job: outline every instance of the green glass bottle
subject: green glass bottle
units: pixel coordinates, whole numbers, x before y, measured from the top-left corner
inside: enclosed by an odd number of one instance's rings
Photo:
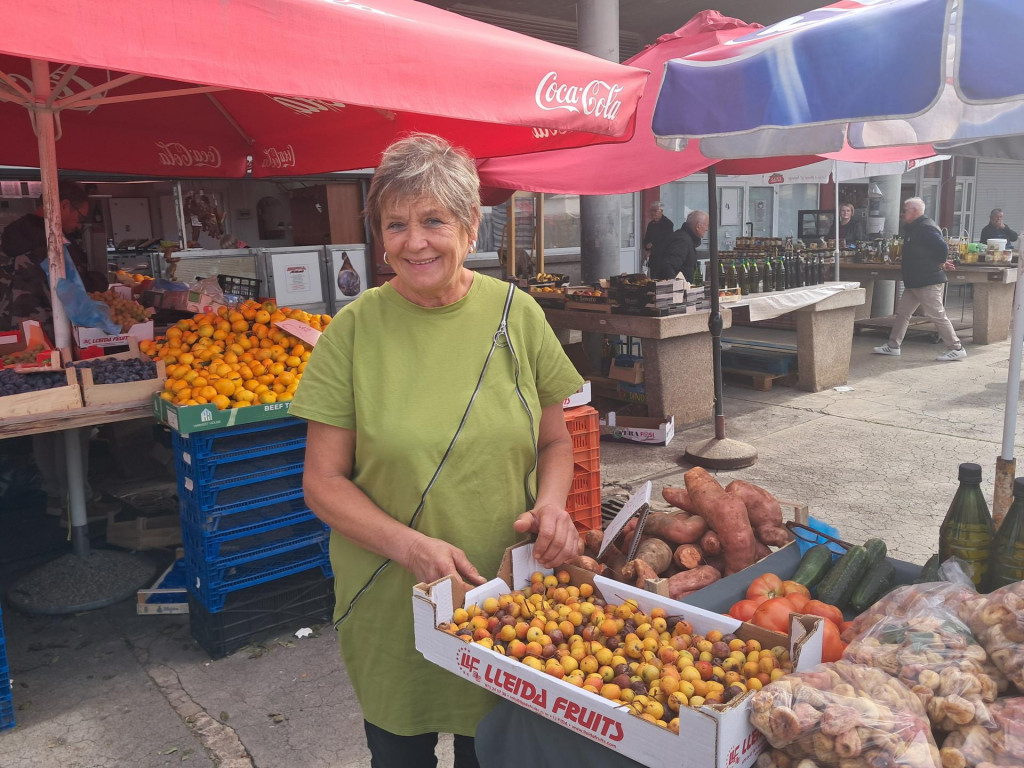
[[[775,290],[774,281],[774,271],[770,256],[763,261],[761,274],[762,278],[762,288],[764,292],[771,292]]]
[[[738,275],[735,260],[730,260],[727,270],[727,288],[732,289],[738,287],[739,283]]]
[[[1024,477],[1017,477],[1014,482],[1013,501],[993,540],[991,561],[989,586],[993,590],[1024,579]]]
[[[739,284],[741,292],[741,295],[748,295],[751,291],[749,271],[747,265],[746,260],[741,260],[739,264],[738,271]]]
[[[718,266],[718,284],[719,290],[727,288],[728,286],[727,266],[725,261],[720,260]]]
[[[945,562],[947,558],[954,556],[970,564],[973,569],[972,579],[979,591],[987,590],[990,555],[994,533],[994,525],[986,502],[980,488],[982,473],[980,465],[973,463],[962,463],[959,467],[959,487],[940,528],[939,545],[939,562]]]
[[[695,266],[692,283],[690,284],[694,287],[701,287],[704,283],[700,262],[698,261]]]

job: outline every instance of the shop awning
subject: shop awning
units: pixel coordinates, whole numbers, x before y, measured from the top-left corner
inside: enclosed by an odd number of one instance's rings
[[[630,134],[636,104],[649,73],[508,31],[410,0],[194,0],[119,2],[115,0],[37,0],[6,12],[0,49],[0,164],[37,166],[40,158],[28,113],[46,109],[59,115],[57,162],[64,169],[172,176],[231,177],[298,175],[376,166],[383,147],[407,131],[437,132],[480,158],[607,141]],[[32,59],[50,62],[51,95],[33,95]]]

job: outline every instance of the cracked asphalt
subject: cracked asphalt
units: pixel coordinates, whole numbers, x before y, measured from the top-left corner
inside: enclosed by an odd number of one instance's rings
[[[74,616],[26,616],[7,609],[3,616],[18,728],[0,734],[0,766],[7,768],[93,768],[179,766],[345,768],[370,764],[356,702],[328,625],[304,640],[285,633],[213,662],[191,639],[187,616],[162,615],[136,616],[134,600]],[[808,504],[812,515],[836,527],[848,542],[882,535],[896,558],[922,563],[937,546],[938,528],[955,491],[958,463],[973,460],[984,468],[983,490],[991,504],[995,460],[1000,449],[1009,342],[980,347],[967,343],[968,359],[950,364],[933,361],[941,347],[909,339],[900,358],[870,355],[882,336],[854,337],[849,392],[808,393],[782,386],[765,393],[735,385],[726,386],[727,436],[755,445],[760,458],[753,467],[719,476],[723,484],[737,477],[762,485],[781,498]],[[711,426],[680,431],[668,447],[601,442],[605,494],[636,488],[650,478],[657,500],[664,485],[681,485],[685,468],[676,463],[687,444],[713,435]],[[786,332],[733,328],[727,336],[792,341]],[[439,747],[440,765],[451,765],[451,743],[443,739]]]

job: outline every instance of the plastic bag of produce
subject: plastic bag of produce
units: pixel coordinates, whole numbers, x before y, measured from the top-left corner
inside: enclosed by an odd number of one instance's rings
[[[961,612],[972,632],[988,653],[992,661],[1019,689],[1024,690],[1024,582],[1017,582],[1001,588],[962,607]]]
[[[898,680],[882,671],[843,660],[820,665],[810,671],[790,674],[754,693],[751,699],[751,724],[765,735],[771,746],[784,752],[797,763],[806,758],[825,768],[853,766],[902,766],[906,768],[941,768],[939,755],[921,700]]]
[[[844,654],[844,660],[873,667],[897,678],[919,697],[934,729],[946,731],[978,725],[988,728],[996,727],[989,707],[1008,686],[1005,677],[991,662],[966,625],[957,617],[956,609],[947,604],[941,591],[932,589],[930,598],[913,601],[904,615],[887,617],[876,623],[865,633],[851,642]],[[959,587],[947,583],[947,592]]]
[[[842,634],[843,641],[848,643],[865,634],[878,622],[890,618],[917,614],[919,610],[929,611],[932,606],[941,606],[946,611],[956,615],[961,605],[974,603],[980,598],[971,579],[963,570],[960,561],[952,558],[939,566],[940,581],[901,586],[889,592],[851,622]]]
[[[992,730],[976,726],[952,732],[946,736],[940,751],[943,768],[991,768],[995,766],[1024,766],[1024,698],[1015,697],[997,700],[992,706],[991,710],[997,726]]]
[[[84,285],[66,245],[64,245],[64,259],[65,277],[58,280],[56,291],[70,321],[75,325],[99,328],[108,334],[120,334],[121,326],[112,320],[109,307],[104,303],[95,301],[89,297]],[[49,260],[43,260],[40,265],[49,277]]]

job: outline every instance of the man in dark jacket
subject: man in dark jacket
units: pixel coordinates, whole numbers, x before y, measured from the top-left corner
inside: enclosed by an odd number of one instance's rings
[[[670,218],[664,215],[664,206],[659,200],[650,205],[651,218],[647,225],[643,241],[645,264],[654,261],[662,261],[665,257],[669,243],[673,235],[674,225]]]
[[[673,233],[664,258],[657,261],[652,257],[650,274],[653,279],[674,279],[680,272],[689,281],[693,280],[695,269],[698,261],[696,251],[708,229],[708,215],[702,211],[693,211],[688,215],[685,223]]]
[[[980,237],[980,243],[986,243],[990,239],[1005,239],[1009,245],[1015,242],[1018,238],[1018,233],[1004,224],[1004,214],[1002,209],[996,208],[991,211],[989,223],[982,229]]]
[[[939,229],[933,220],[924,216],[925,205],[922,199],[914,197],[904,201],[903,212],[904,223],[901,268],[904,291],[899,301],[889,341],[884,345],[874,348],[874,353],[895,356],[901,355],[900,345],[909,325],[910,318],[920,305],[925,315],[935,326],[947,347],[947,351],[935,359],[942,361],[953,361],[965,358],[967,354],[946,314],[943,302],[943,290],[947,279],[944,271],[956,268],[949,259],[948,248]]]
[[[50,339],[54,338],[53,320],[48,277],[41,265],[48,257],[42,202],[36,211],[25,215],[4,228],[0,242],[0,330],[17,329],[23,320],[38,320]],[[89,212],[90,203],[87,192],[78,183],[63,181],[59,186],[61,226],[66,236],[78,230]],[[86,255],[76,243],[69,241],[69,250],[87,291],[103,291],[108,287],[106,277],[102,274],[88,271]]]

